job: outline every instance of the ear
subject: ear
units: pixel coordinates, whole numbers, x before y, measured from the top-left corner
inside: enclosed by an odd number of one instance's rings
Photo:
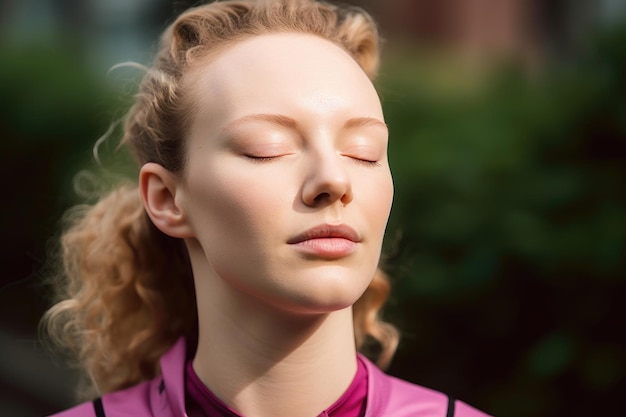
[[[139,176],[139,183],[141,195],[146,212],[156,227],[164,233],[172,237],[181,238],[191,237],[192,233],[183,211],[179,206],[176,198],[176,194],[178,190],[178,182],[176,176],[162,166],[156,163],[147,163],[142,166]]]

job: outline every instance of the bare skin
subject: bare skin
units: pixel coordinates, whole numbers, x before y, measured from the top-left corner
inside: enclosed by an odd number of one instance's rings
[[[187,142],[187,164],[182,174],[173,175],[157,164],[147,164],[141,169],[140,182],[145,207],[155,225],[169,235],[185,239],[191,259],[196,288],[199,319],[199,345],[192,365],[202,381],[225,403],[247,417],[314,417],[334,403],[348,387],[356,372],[356,354],[351,307],[368,286],[377,264],[394,191],[386,153],[388,134],[378,96],[372,84],[353,59],[336,45],[311,35],[285,33],[259,36],[229,46],[225,51],[196,66],[187,77],[186,84],[197,106]]]

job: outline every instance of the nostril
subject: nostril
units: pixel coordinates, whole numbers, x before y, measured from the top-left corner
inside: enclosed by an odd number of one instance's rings
[[[319,203],[323,201],[331,199],[330,198],[330,194],[326,192],[318,194],[314,199],[314,203]]]

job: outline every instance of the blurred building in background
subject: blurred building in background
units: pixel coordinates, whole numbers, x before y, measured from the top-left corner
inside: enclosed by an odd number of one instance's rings
[[[391,0],[387,9],[381,11],[385,26],[401,32],[412,40],[454,50],[471,60],[495,57],[533,59],[543,56],[559,56],[575,52],[596,27],[619,20],[619,15],[624,16],[626,5],[618,0],[556,0],[552,1],[532,0]]]
[[[558,57],[575,53],[591,32],[600,26],[620,22],[626,14],[626,3],[619,0],[442,0],[437,1],[423,0],[350,0],[346,2],[364,7],[378,19],[387,38],[417,43],[426,47],[450,49],[471,60],[496,57],[515,57],[530,60],[538,59],[543,56]],[[196,3],[189,0],[170,1],[160,0],[3,0],[0,11],[3,36],[21,42],[62,34],[70,36],[72,42],[83,45],[96,70],[124,61],[132,60],[144,63],[149,61],[152,48],[159,33],[175,14]]]

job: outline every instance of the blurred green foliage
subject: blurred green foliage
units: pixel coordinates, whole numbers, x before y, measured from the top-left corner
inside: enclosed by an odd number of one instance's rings
[[[382,87],[386,119],[391,128],[390,157],[397,191],[387,241],[389,270],[394,278],[394,300],[388,314],[401,325],[405,338],[391,372],[474,401],[496,415],[520,416],[577,415],[601,415],[617,406],[618,384],[623,383],[626,369],[624,335],[626,312],[618,294],[624,295],[626,287],[626,63],[626,29],[622,28],[594,39],[580,57],[566,64],[549,65],[540,73],[529,75],[515,67],[500,66],[485,77],[476,77],[446,63],[407,65],[401,58],[383,72]]]
[[[444,62],[434,66],[412,56],[391,58],[379,82],[387,121],[391,130],[390,153],[396,193],[386,246],[395,289],[387,314],[404,331],[404,340],[389,372],[449,393],[499,416],[607,415],[616,410],[626,369],[623,335],[625,309],[620,299],[625,289],[626,261],[626,55],[626,32],[623,28],[596,38],[581,56],[571,62],[551,65],[531,76],[513,66],[495,68],[488,76],[476,77]],[[112,108],[128,105],[116,88],[93,76],[77,54],[56,45],[2,49],[3,64],[0,68],[0,123],[2,130],[2,173],[9,191],[1,230],[12,239],[3,249],[9,280],[30,274],[33,261],[40,266],[46,240],[55,233],[57,218],[73,201],[72,178],[81,167],[93,167],[92,145],[120,113]],[[101,150],[110,162],[115,136]],[[15,316],[15,304],[4,307]]]
[[[103,82],[92,75],[74,49],[68,48],[71,43],[51,40],[47,43],[35,43],[18,45],[0,44],[1,63],[0,68],[0,129],[2,136],[0,143],[0,176],[3,180],[3,213],[0,223],[4,238],[2,245],[2,264],[6,267],[0,286],[0,315],[3,329],[23,334],[25,325],[35,327],[45,305],[41,298],[37,272],[44,262],[46,242],[54,235],[63,210],[76,200],[72,187],[72,178],[88,156],[98,131],[104,131],[109,122],[113,98]]]

